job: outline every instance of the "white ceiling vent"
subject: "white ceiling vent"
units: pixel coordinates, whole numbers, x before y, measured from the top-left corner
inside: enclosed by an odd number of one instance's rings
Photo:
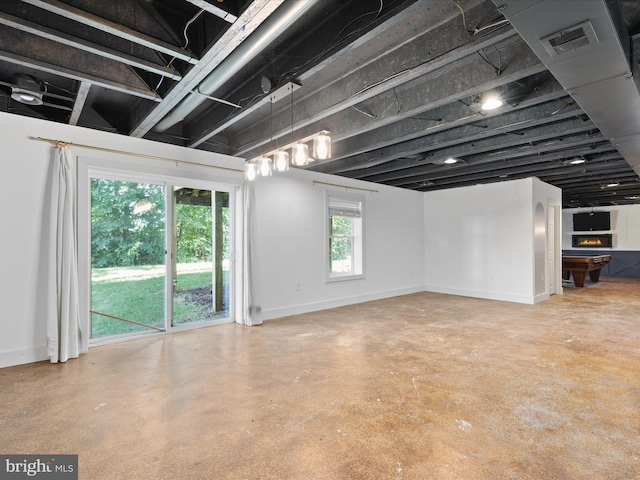
[[[549,54],[555,57],[583,48],[589,45],[593,45],[599,43],[592,24],[589,20],[585,22],[553,34],[541,39],[543,45]]]

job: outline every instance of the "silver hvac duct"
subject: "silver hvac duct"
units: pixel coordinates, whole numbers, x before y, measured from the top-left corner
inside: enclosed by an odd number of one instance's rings
[[[634,170],[640,174],[640,84],[637,63],[629,61],[632,56],[630,39],[617,0],[594,0],[579,2],[568,0],[492,0],[495,4],[563,87],[574,99],[605,136],[618,150]]]
[[[179,122],[207,99],[202,95],[211,95],[234,76],[238,71],[246,65],[279,36],[283,33],[298,19],[320,0],[285,0],[281,6],[259,27],[209,74],[196,89],[200,94],[192,92],[187,96],[162,120],[155,126],[154,131],[162,132]]]

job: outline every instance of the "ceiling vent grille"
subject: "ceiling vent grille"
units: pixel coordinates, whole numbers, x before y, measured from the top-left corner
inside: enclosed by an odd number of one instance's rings
[[[541,41],[548,53],[554,57],[566,54],[583,48],[590,45],[595,45],[599,42],[590,20],[580,24],[553,34],[542,39]]]

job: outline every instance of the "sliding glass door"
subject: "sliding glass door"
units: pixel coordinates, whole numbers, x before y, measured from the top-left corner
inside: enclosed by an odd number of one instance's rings
[[[173,238],[172,277],[173,312],[172,319],[173,326],[226,318],[229,314],[229,241],[230,237],[229,208],[229,193],[209,190],[184,187],[174,187],[172,196],[175,225]]]
[[[165,330],[165,285],[166,281],[165,254],[165,227],[166,223],[165,186],[157,184],[133,182],[102,178],[92,178],[91,186],[91,339],[144,331]]]
[[[125,180],[116,178],[96,177],[90,179],[91,193],[91,282],[90,304],[91,338],[95,340],[205,325],[228,322],[230,317],[231,273],[230,243],[232,238],[229,191],[159,183]]]

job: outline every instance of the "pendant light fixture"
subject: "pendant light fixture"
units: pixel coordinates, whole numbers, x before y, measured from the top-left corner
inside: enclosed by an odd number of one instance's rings
[[[273,169],[279,172],[284,172],[289,170],[289,154],[285,151],[278,149],[273,153]],[[275,96],[270,96],[270,126],[271,140],[273,143],[273,104],[275,100]],[[293,85],[291,88],[293,92]],[[276,147],[278,142],[276,141]]]
[[[328,130],[323,130],[315,134],[303,138],[293,143],[280,147],[275,150],[265,153],[263,156],[247,161],[247,165],[252,162],[256,165],[258,176],[266,176],[271,175],[270,171],[284,172],[289,170],[290,164],[299,167],[303,167],[316,160],[321,160],[330,158],[331,152],[331,142]],[[314,156],[310,155],[310,144],[313,144],[315,148]],[[319,140],[320,146],[315,145]],[[291,155],[287,152],[291,148]]]
[[[286,172],[289,168],[289,154],[283,150],[277,149],[273,154],[273,169],[277,172]],[[275,97],[271,96],[269,99],[270,107],[271,111],[269,115],[269,128],[271,131],[271,140],[273,143],[273,102],[275,102]],[[269,88],[271,87],[271,83],[269,81]],[[278,141],[276,139],[276,146],[278,145]],[[266,85],[263,85],[263,91],[264,89]],[[290,89],[293,90],[293,85]]]
[[[296,166],[303,166],[308,165],[309,161],[308,146],[304,143],[298,142],[292,145],[292,163]]]
[[[306,166],[309,162],[308,146],[300,141],[299,141],[292,144],[291,162],[296,166]],[[291,127],[291,134],[293,134],[294,115],[293,110],[293,90],[292,88],[290,98]]]
[[[257,159],[258,173],[262,177],[271,176],[272,172],[272,163],[271,158],[267,157],[268,156],[264,156]]]
[[[248,181],[254,181],[256,178],[258,174],[258,170],[257,165],[254,161],[246,161],[245,164],[245,179]]]
[[[326,132],[322,132],[314,137],[313,142],[313,157],[318,160],[325,160],[331,158],[331,138]]]
[[[289,170],[289,155],[287,151],[279,150],[273,153],[273,164],[274,170],[280,172],[284,172]]]
[[[284,146],[278,146],[276,140],[276,149],[266,153],[245,163],[246,180],[253,180],[258,176],[270,176],[274,170],[278,172],[287,172],[291,164],[298,167],[303,167],[316,160],[325,160],[331,158],[331,139],[329,130],[323,130],[300,139]],[[273,104],[278,98],[274,95],[269,98],[271,105],[270,127],[271,133],[271,142],[273,142]],[[293,107],[293,100],[294,84],[291,85],[290,97],[291,101],[291,134],[293,135],[294,116]],[[289,148],[292,154],[288,153]]]

